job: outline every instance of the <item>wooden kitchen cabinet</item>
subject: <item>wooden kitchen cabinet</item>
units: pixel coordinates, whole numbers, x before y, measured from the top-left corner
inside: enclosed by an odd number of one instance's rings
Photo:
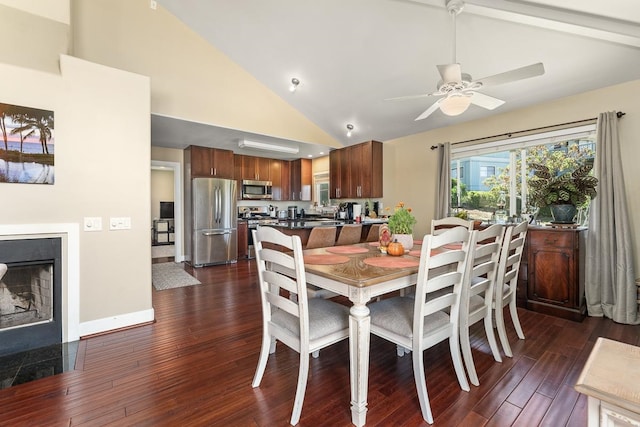
[[[291,194],[291,162],[286,160],[281,160],[281,171],[280,194],[280,198],[278,199],[283,201],[290,200]]]
[[[576,321],[582,321],[586,313],[584,290],[584,243],[587,230],[583,228],[567,228],[529,227],[526,246],[527,255],[526,270],[527,277],[526,286],[526,307],[531,310]]]
[[[272,159],[260,157],[241,155],[235,155],[234,163],[240,161],[241,165],[240,170],[242,180],[250,180],[271,181],[271,175],[270,164]],[[239,169],[236,165],[236,171]]]
[[[341,164],[343,150],[334,150],[330,151],[329,158],[329,166],[330,188],[330,193],[329,197],[332,199],[341,199],[342,182],[341,171],[342,171]]]
[[[351,191],[351,168],[350,164],[351,156],[351,150],[349,146],[343,149],[330,151],[330,198],[339,199],[357,197]]]
[[[234,154],[234,176],[238,183],[238,188],[242,189],[242,180],[259,180],[272,182],[273,200],[287,200],[282,198],[282,160],[260,157]],[[238,192],[238,201],[242,196],[241,191]]]
[[[234,154],[234,178],[237,182],[237,200],[242,200],[242,165],[243,165],[242,161],[244,156],[236,154]]]
[[[283,189],[282,184],[283,180],[282,175],[282,165],[283,161],[276,159],[270,159],[269,165],[270,173],[270,179],[272,183],[272,196],[274,201],[279,201],[284,200],[282,196],[288,193],[283,193]]]
[[[383,158],[382,143],[377,141],[369,141],[330,152],[330,198],[377,198],[383,196],[382,185],[383,180],[382,169]]]
[[[311,201],[312,173],[312,163],[310,159],[298,159],[290,162],[291,174],[291,198],[288,200],[297,201]]]
[[[212,177],[234,179],[234,155],[233,151],[196,146],[188,146],[184,152],[184,158],[186,166],[190,168],[190,174],[191,178],[202,177]]]
[[[350,177],[351,197],[362,198],[373,198],[382,197],[382,142],[370,141],[350,147],[350,158],[351,172]]]
[[[237,257],[240,261],[240,259],[244,259],[248,257],[248,234],[249,232],[248,227],[248,223],[245,221],[240,221],[240,219],[237,223]]]

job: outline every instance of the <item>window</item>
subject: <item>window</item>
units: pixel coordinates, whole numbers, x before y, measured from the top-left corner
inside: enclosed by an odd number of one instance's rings
[[[595,124],[588,125],[503,140],[497,140],[480,144],[452,146],[451,161],[452,208],[461,207],[467,210],[473,219],[489,219],[497,209],[498,198],[502,192],[506,195],[506,209],[510,216],[518,216],[524,212],[532,212],[536,208],[527,204],[527,184],[533,175],[528,166],[532,163],[544,163],[556,172],[573,169],[579,165],[593,160],[595,153]],[[552,219],[547,207],[538,213],[538,220],[547,221]],[[461,173],[466,166],[468,172],[466,176]]]
[[[457,167],[452,167],[451,172],[451,178],[458,178],[458,172],[459,174],[461,179],[464,178],[464,166],[460,166],[459,168]]]
[[[496,175],[495,174],[495,166],[480,166],[480,176],[481,178],[485,178]]]
[[[317,206],[330,206],[329,193],[329,172],[322,172],[314,175],[314,189],[313,200]]]

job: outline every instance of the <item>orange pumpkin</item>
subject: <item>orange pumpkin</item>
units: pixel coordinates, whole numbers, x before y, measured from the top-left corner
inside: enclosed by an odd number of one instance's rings
[[[396,240],[394,240],[394,242],[389,243],[387,247],[387,253],[392,256],[399,256],[404,255],[404,249],[403,245]]]

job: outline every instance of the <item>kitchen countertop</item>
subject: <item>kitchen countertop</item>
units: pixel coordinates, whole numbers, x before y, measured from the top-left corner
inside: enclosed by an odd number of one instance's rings
[[[333,226],[340,227],[349,224],[356,224],[356,221],[350,220],[314,219],[281,220],[277,224],[268,225],[273,227],[291,229],[301,229],[328,226]],[[386,222],[386,220],[378,219],[374,219],[370,220],[365,220],[360,223],[363,225],[370,225],[376,223],[381,223]]]

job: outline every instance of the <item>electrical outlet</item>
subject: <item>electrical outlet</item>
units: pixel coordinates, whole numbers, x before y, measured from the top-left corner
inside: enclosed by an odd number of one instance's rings
[[[154,0],[150,0],[150,8],[154,10],[158,9],[157,8],[157,2]]]

